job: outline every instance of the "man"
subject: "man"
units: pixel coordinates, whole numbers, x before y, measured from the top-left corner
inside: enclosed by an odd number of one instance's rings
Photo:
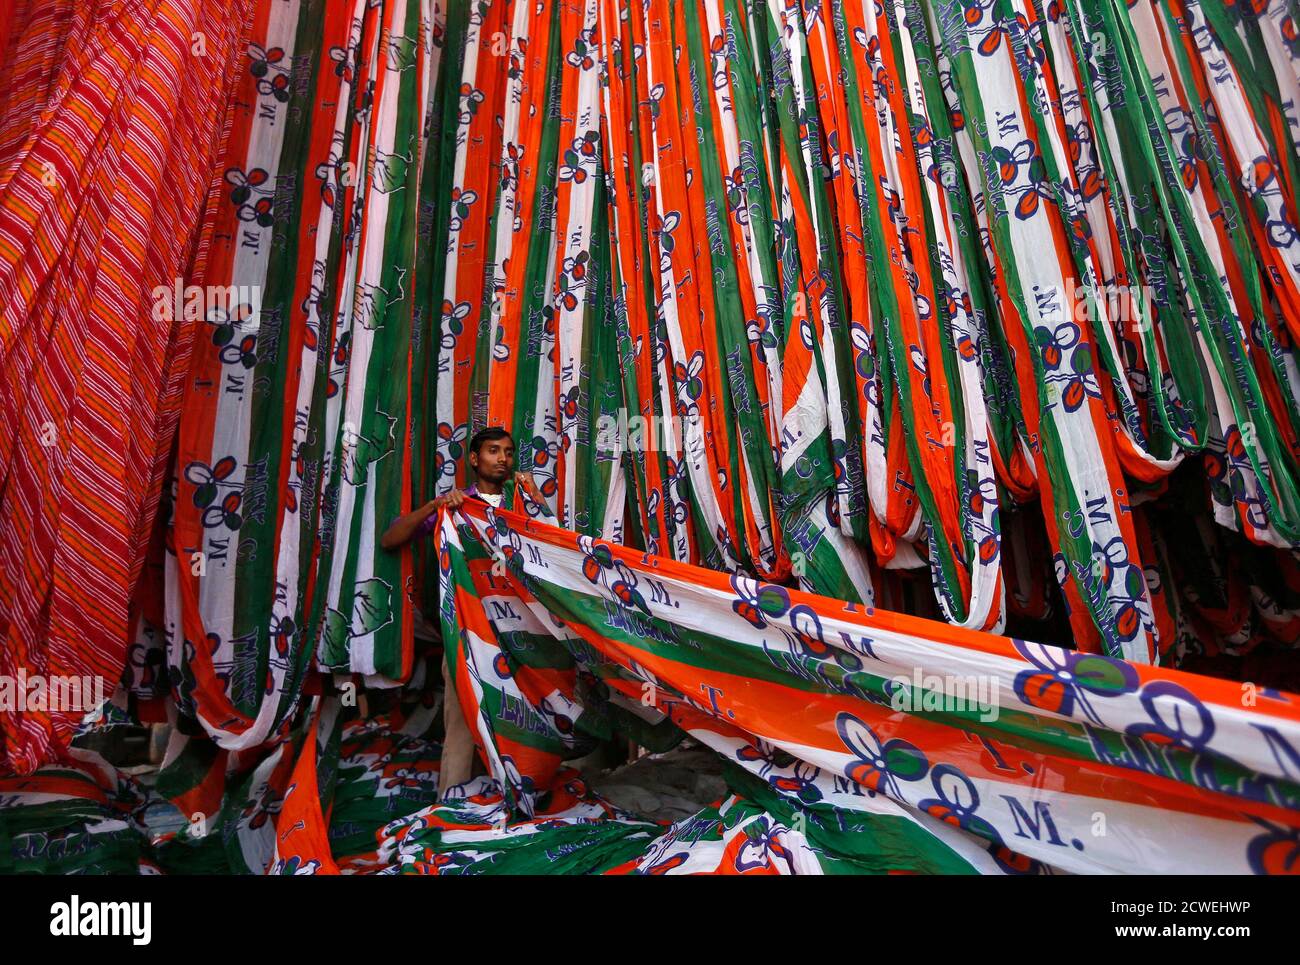
[[[432,532],[437,522],[437,512],[443,506],[458,508],[467,497],[478,497],[496,507],[511,508],[506,486],[511,483],[542,508],[544,515],[551,515],[531,474],[514,472],[515,449],[511,434],[498,426],[477,432],[469,443],[469,462],[477,481],[464,490],[455,489],[396,519],[381,536],[380,545],[384,550],[395,551]],[[450,787],[467,782],[472,775],[474,743],[459,702],[451,685],[449,667],[443,659],[445,737],[442,752],[439,781],[439,800],[443,799]]]
[[[507,484],[512,479],[547,515],[551,515],[531,474],[514,472],[515,449],[511,434],[498,426],[477,432],[470,442],[469,462],[478,481],[463,490],[455,489],[398,518],[380,537],[380,546],[387,551],[398,550],[409,541],[428,535],[436,523],[436,513],[441,506],[459,507],[467,496],[480,498],[497,508],[502,506]]]

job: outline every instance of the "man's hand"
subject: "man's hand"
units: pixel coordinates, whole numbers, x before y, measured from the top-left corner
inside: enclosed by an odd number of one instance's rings
[[[461,490],[457,489],[453,489],[447,493],[432,500],[429,504],[435,511],[443,506],[447,506],[451,508],[457,508],[462,505],[466,497],[465,493]]]
[[[535,501],[544,504],[544,497],[530,472],[517,472],[515,476],[516,483]]]

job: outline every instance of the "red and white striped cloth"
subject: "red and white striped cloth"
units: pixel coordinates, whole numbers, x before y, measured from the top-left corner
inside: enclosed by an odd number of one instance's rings
[[[154,320],[152,292],[174,287],[195,254],[195,232],[214,179],[229,91],[242,64],[251,0],[0,0],[0,28],[9,20],[0,72],[0,426],[0,675],[102,676],[110,693],[120,674],[127,645],[130,599],[151,533],[176,422],[193,325]],[[80,713],[0,711],[1,766],[25,774],[66,747]]]

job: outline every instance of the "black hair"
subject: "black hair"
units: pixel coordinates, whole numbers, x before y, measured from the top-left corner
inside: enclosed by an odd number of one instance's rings
[[[469,447],[470,453],[478,453],[481,447],[487,442],[502,439],[509,439],[513,442],[511,434],[503,428],[498,426],[481,430],[472,437]]]

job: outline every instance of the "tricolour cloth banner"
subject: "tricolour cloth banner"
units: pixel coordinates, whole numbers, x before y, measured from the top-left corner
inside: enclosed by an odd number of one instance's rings
[[[444,516],[440,529],[441,619],[458,696],[481,751],[513,814],[533,817],[590,718],[618,721],[614,710],[652,728],[670,722],[747,773],[787,812],[785,825],[811,836],[853,814],[864,840],[897,841],[928,870],[1198,873],[1295,873],[1300,836],[1300,697],[984,633],[868,608],[647,555],[471,501]]]
[[[200,313],[185,389],[165,554],[163,605],[141,626],[131,656],[130,687],[143,697],[168,696],[224,750],[238,753],[277,743],[296,721],[314,670],[356,675],[380,686],[409,678],[413,663],[410,557],[380,550],[378,534],[409,503],[412,466],[410,375],[428,364],[413,326],[420,182],[441,44],[442,10],[429,0],[296,0],[258,5],[251,39],[230,107],[230,134],[220,178],[210,195],[201,257],[188,281],[197,291],[222,293]]]

